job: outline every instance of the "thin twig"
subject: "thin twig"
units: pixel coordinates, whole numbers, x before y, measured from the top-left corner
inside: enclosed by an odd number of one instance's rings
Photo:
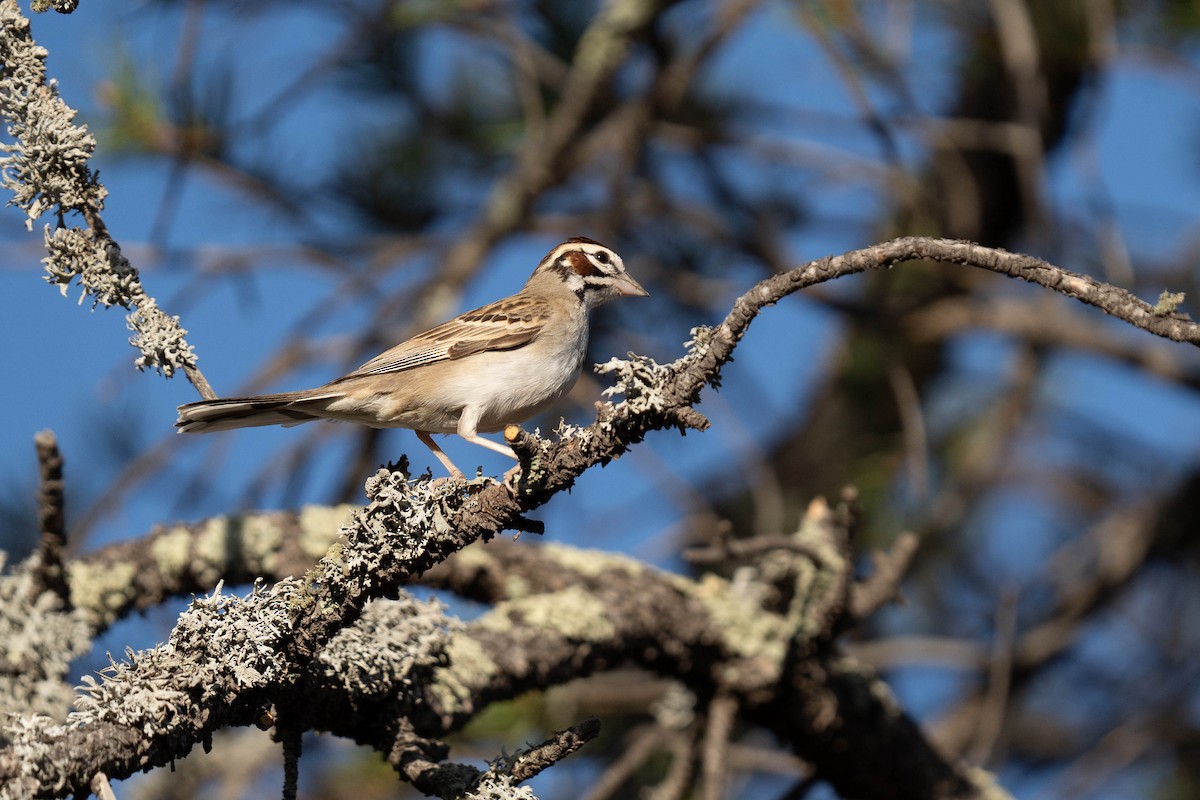
[[[109,779],[103,772],[97,772],[92,780],[90,788],[99,800],[116,800],[116,796],[112,789]]]
[[[733,727],[738,710],[738,701],[732,694],[718,694],[709,705],[702,754],[702,797],[706,800],[722,800],[729,778],[729,748]]]
[[[745,539],[722,538],[717,544],[701,547],[690,548],[682,554],[683,558],[690,563],[702,565],[727,563],[731,559],[748,559],[764,555],[781,549],[802,556],[821,566],[824,560],[820,552],[812,546],[787,535],[774,535],[772,536],[757,536]]]
[[[529,750],[519,757],[508,773],[518,783],[528,780],[547,768],[577,751],[585,744],[600,734],[601,724],[597,718],[590,717],[577,725],[558,732],[554,736]]]
[[[929,442],[925,418],[916,383],[910,370],[901,361],[895,360],[887,366],[887,378],[895,399],[902,430],[908,475],[908,482],[913,502],[922,507],[928,502],[931,480]]]
[[[993,756],[1002,731],[1006,715],[1005,711],[1009,701],[1014,663],[1018,605],[1016,592],[1006,592],[999,598],[995,616],[995,631],[992,656],[990,660],[987,693],[980,708],[980,714],[973,741],[967,757],[970,762],[981,765],[986,765]]]
[[[851,614],[858,619],[865,619],[885,604],[897,598],[901,581],[918,548],[919,538],[909,531],[899,534],[888,553],[873,553],[873,569],[871,574],[853,587],[850,605]]]
[[[302,751],[302,739],[303,729],[293,720],[292,713],[281,714],[280,720],[276,724],[276,736],[282,745],[283,753],[283,781],[282,800],[297,800],[298,796],[299,766],[299,761]]]
[[[645,800],[684,800],[688,795],[688,791],[693,784],[697,744],[693,732],[680,730],[673,733],[670,744],[671,760],[667,773],[660,782],[645,794]]]
[[[663,744],[669,734],[666,730],[656,725],[648,725],[631,732],[628,737],[628,743],[623,751],[592,784],[590,789],[580,800],[609,800],[614,797],[635,772],[654,755]]]

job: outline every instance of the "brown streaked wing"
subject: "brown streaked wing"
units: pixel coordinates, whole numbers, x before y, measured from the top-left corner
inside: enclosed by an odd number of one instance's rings
[[[493,350],[512,350],[530,343],[542,330],[549,305],[540,299],[518,295],[481,307],[441,324],[390,349],[334,382],[370,375],[404,371],[429,364],[462,358],[476,353]]]
[[[492,350],[512,350],[524,346],[533,340],[541,330],[540,324],[488,339],[461,340],[452,345],[448,350],[448,358],[453,359],[459,359],[480,352]]]

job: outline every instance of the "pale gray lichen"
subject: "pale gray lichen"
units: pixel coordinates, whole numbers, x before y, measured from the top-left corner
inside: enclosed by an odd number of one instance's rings
[[[190,549],[187,555],[188,568],[196,577],[197,582],[201,585],[214,585],[219,582],[230,565],[241,558],[240,544],[240,518],[222,515],[218,515],[205,520],[194,532]]]
[[[664,396],[663,389],[673,383],[678,375],[686,371],[708,352],[713,330],[703,325],[690,330],[692,338],[685,342],[685,355],[669,364],[660,364],[648,357],[630,352],[627,360],[613,358],[606,362],[594,366],[595,372],[602,375],[615,374],[616,383],[602,392],[604,397],[623,396],[624,400],[620,405],[609,407],[608,411],[638,414],[660,414],[673,407],[673,401]]]
[[[678,681],[671,681],[659,699],[650,705],[650,711],[658,725],[667,730],[678,731],[685,731],[696,721],[697,696],[684,684]]]
[[[197,359],[192,347],[186,341],[187,330],[181,327],[179,317],[168,315],[159,308],[153,298],[148,297],[140,302],[139,307],[127,317],[128,328],[136,334],[129,340],[132,345],[140,350],[142,354],[134,363],[138,370],[153,368],[168,379],[180,368],[195,367]]]
[[[827,631],[831,621],[827,614],[841,603],[840,598],[845,590],[845,576],[852,571],[839,547],[833,527],[832,512],[824,500],[818,499],[810,503],[792,539],[810,553],[812,557],[791,559],[794,572],[792,597],[786,615],[798,638],[810,640],[817,638]],[[763,579],[771,579],[772,575],[763,575]]]
[[[98,628],[110,625],[116,621],[123,609],[127,608],[136,588],[134,584],[137,568],[133,563],[119,562],[108,564],[95,564],[80,560],[67,562],[66,571],[71,603],[80,613],[87,614],[91,623]]]
[[[689,332],[692,337],[684,345],[686,353],[684,359],[695,360],[701,358],[708,354],[714,333],[714,327],[701,325],[691,328]]]
[[[435,599],[423,603],[403,592],[397,600],[376,600],[366,606],[360,619],[352,626],[339,632],[322,651],[318,658],[326,680],[342,686],[353,696],[384,698],[407,695],[413,704],[421,702],[424,689],[431,681],[429,674],[444,662],[452,633],[462,630],[462,622],[445,615],[443,603]]]
[[[72,688],[66,680],[71,661],[87,653],[90,648],[93,629],[86,613],[66,610],[53,592],[40,591],[37,585],[38,556],[33,556],[4,573],[4,553],[0,551],[0,623],[0,689],[0,718],[6,722],[15,714],[34,715],[61,721],[66,715],[73,697]]]
[[[49,254],[44,262],[48,280],[64,293],[76,277],[94,304],[135,309],[126,320],[135,334],[129,341],[143,353],[134,363],[140,371],[150,367],[166,377],[195,366],[196,358],[176,317],[166,316],[144,292],[137,274],[106,231],[98,215],[103,208],[107,191],[87,164],[97,145],[87,127],[73,124],[76,113],[58,94],[56,81],[46,79],[45,60],[48,52],[31,38],[29,20],[22,15],[15,0],[0,0],[0,53],[5,59],[0,75],[0,113],[5,117],[9,142],[0,142],[0,183],[14,194],[9,203],[25,210],[27,228],[44,213],[57,213],[58,221],[53,232],[48,225],[45,238]],[[63,215],[74,210],[86,218],[91,230],[64,227]],[[51,4],[60,11],[71,11],[75,0],[43,0],[34,7],[40,11]]]
[[[178,575],[191,566],[193,533],[185,526],[179,525],[166,530],[153,538],[150,549],[156,568],[165,575]]]
[[[609,607],[582,586],[572,586],[557,592],[517,598],[501,603],[491,612],[480,617],[477,624],[482,628],[504,633],[519,621],[520,626],[547,630],[564,639],[582,641],[604,641],[612,638],[617,631],[608,617]]]
[[[236,692],[270,687],[285,679],[288,667],[280,652],[280,644],[291,625],[287,598],[299,591],[299,582],[287,579],[268,589],[258,582],[247,596],[225,595],[220,584],[209,596],[196,598],[178,620],[167,643],[145,651],[127,651],[124,661],[112,661],[99,681],[87,675],[76,699],[76,710],[68,718],[68,725],[79,727],[105,722],[141,730],[148,738],[169,728],[197,726],[213,705]]]
[[[180,617],[166,644],[136,652],[127,649],[124,660],[112,661],[99,680],[87,675],[75,698],[76,708],[61,726],[45,716],[17,717],[6,729],[10,744],[5,753],[23,772],[18,779],[0,787],[0,800],[64,792],[72,765],[50,757],[51,748],[72,732],[109,724],[140,732],[148,741],[169,735],[184,740],[197,738],[211,723],[213,710],[241,692],[266,689],[288,679],[289,664],[281,654],[281,643],[290,629],[289,600],[299,590],[297,581],[287,580],[268,590],[258,583],[246,598],[222,594],[220,585],[209,597],[197,598]],[[144,759],[149,756],[144,749],[129,756]]]
[[[79,302],[91,296],[93,309],[98,305],[122,307],[133,310],[127,317],[127,325],[135,334],[129,341],[142,353],[134,364],[139,370],[152,369],[169,378],[178,370],[195,366],[197,360],[192,347],[186,341],[187,331],[181,327],[178,317],[167,315],[144,290],[136,270],[124,256],[116,242],[104,236],[97,238],[91,230],[46,226],[45,239],[48,255],[44,260],[47,282],[58,286],[65,297],[72,282],[77,278],[83,290]]]
[[[10,742],[7,752],[28,774],[0,789],[0,800],[8,800],[64,788],[68,765],[48,761],[49,747],[73,731],[110,724],[140,732],[146,741],[167,737],[185,741],[198,736],[212,723],[212,713],[243,693],[263,690],[288,682],[296,665],[285,658],[283,645],[293,631],[293,609],[304,590],[302,581],[286,579],[269,588],[258,582],[247,596],[225,595],[220,584],[209,597],[196,598],[179,618],[167,642],[152,649],[126,652],[123,660],[112,660],[98,678],[86,676],[75,698],[75,709],[62,725],[43,715],[14,718],[6,729]],[[341,632],[322,653],[321,662],[329,674],[353,691],[378,695],[403,690],[419,701],[420,688],[432,682],[423,675],[443,665],[448,644],[460,623],[446,618],[437,602],[421,603],[403,595],[398,601],[376,604],[365,609],[361,629]]]
[[[445,649],[446,657],[444,662],[436,668],[433,681],[428,686],[429,694],[442,714],[451,715],[466,712],[473,708],[475,688],[484,685],[500,672],[500,667],[488,654],[481,644],[466,634],[454,635]]]
[[[315,601],[322,600],[332,612],[346,592],[370,592],[383,566],[419,559],[434,538],[455,538],[449,516],[473,498],[456,482],[409,481],[404,469],[382,469],[368,483],[369,506],[354,514],[336,558],[326,559],[302,579],[283,579],[269,589],[258,583],[247,597],[223,595],[220,585],[210,597],[196,598],[179,618],[167,643],[151,649],[127,653],[96,678],[86,678],[75,699],[76,708],[61,727],[41,718],[14,722],[5,756],[31,771],[0,789],[0,800],[28,796],[63,786],[72,764],[48,757],[50,748],[82,730],[100,729],[107,724],[142,732],[144,745],[129,757],[149,759],[154,743],[194,743],[223,721],[213,717],[229,710],[229,704],[247,692],[261,692],[294,679],[299,664],[288,658],[288,647]],[[385,657],[407,659],[412,669],[430,669],[431,678],[421,686],[441,686],[451,701],[461,691],[465,702],[472,687],[486,681],[499,669],[480,649],[428,604],[398,631],[417,652]],[[353,664],[355,685],[366,685],[383,673],[375,655],[345,655],[343,664]]]
[[[0,800],[25,800],[39,793],[61,795],[68,789],[65,774],[48,775],[42,766],[50,756],[50,747],[41,740],[45,736],[62,736],[68,728],[45,715],[32,714],[24,717],[12,718],[11,724],[6,727],[5,733],[9,742],[6,752],[16,754],[19,774],[13,779],[0,785]]]
[[[502,774],[498,775],[489,773],[484,775],[474,789],[463,796],[463,800],[538,800],[529,787],[516,784],[510,776]]]
[[[544,552],[556,562],[568,569],[590,578],[596,578],[619,571],[637,579],[649,572],[658,572],[655,569],[636,559],[607,551],[569,546],[550,541],[540,545]]]
[[[78,278],[83,289],[79,302],[90,296],[93,302],[92,307],[100,305],[130,308],[144,301],[145,294],[135,270],[113,241],[106,239],[97,241],[89,231],[78,228],[52,227],[47,224],[44,236],[48,254],[43,260],[48,282],[58,286],[64,298],[71,283]]]
[[[567,439],[580,437],[588,428],[569,423],[564,419],[561,418],[553,433],[560,439]]]
[[[630,352],[628,361],[614,357],[607,362],[595,365],[595,371],[600,375],[615,375],[615,384],[602,392],[603,397],[612,397],[619,394],[624,397],[623,406],[633,413],[663,412],[669,405],[661,390],[673,373],[673,364],[660,364],[648,357]]]
[[[409,560],[421,556],[430,537],[446,537],[455,534],[449,519],[467,503],[462,484],[454,481],[433,481],[425,477],[410,480],[406,459],[379,469],[365,482],[365,490],[369,503],[364,507],[354,511],[351,522],[345,529],[347,568],[358,574],[372,574],[382,567],[382,560],[398,558]],[[468,481],[468,487],[493,484],[494,479],[484,477]],[[389,553],[375,544],[383,539],[397,549]]]
[[[337,539],[342,528],[349,523],[357,506],[348,503],[335,506],[305,505],[301,508],[298,519],[300,531],[299,544],[305,554],[315,559],[321,557]]]
[[[26,224],[31,230],[33,220],[53,209],[65,210],[102,209],[106,191],[87,164],[97,143],[86,127],[72,124],[76,114],[58,95],[56,82],[46,80],[44,60],[49,53],[31,38],[29,20],[22,15],[15,0],[0,0],[0,52],[4,57],[4,68],[0,75],[0,109],[7,121],[7,131],[13,143],[0,143],[0,181],[15,194],[10,203],[24,209],[28,217]]]
[[[619,404],[607,399],[596,403],[597,426],[580,427],[561,420],[554,432],[561,442],[572,441],[572,447],[583,453],[589,453],[597,430],[607,433],[612,431],[615,419],[639,416],[655,417],[678,412],[678,398],[668,397],[665,391],[674,385],[681,374],[695,367],[697,362],[708,355],[714,330],[706,326],[691,328],[691,338],[685,344],[685,355],[671,363],[661,364],[648,357],[629,352],[627,360],[617,358],[592,366],[597,375],[615,375],[615,384],[601,392],[606,399],[620,394],[624,398]],[[719,373],[713,372],[707,376],[708,383],[716,388],[719,384]],[[680,423],[677,419],[675,423],[682,430],[688,423]]]
[[[753,594],[745,594],[723,579],[711,574],[707,574],[691,587],[692,596],[704,606],[726,645],[741,658],[749,660],[762,659],[776,676],[782,671],[787,645],[792,629],[781,616],[764,612]]]

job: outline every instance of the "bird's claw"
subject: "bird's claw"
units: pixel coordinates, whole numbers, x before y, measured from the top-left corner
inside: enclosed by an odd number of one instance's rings
[[[518,494],[520,480],[523,473],[521,465],[517,465],[505,472],[502,478],[501,482],[505,487],[514,496]]]

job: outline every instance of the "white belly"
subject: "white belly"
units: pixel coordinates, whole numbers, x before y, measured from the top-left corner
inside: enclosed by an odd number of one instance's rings
[[[478,410],[478,432],[491,432],[501,430],[505,425],[522,422],[544,410],[568,392],[577,380],[581,361],[574,351],[552,358],[540,359],[532,369],[529,358],[520,351],[480,353],[470,358],[471,370],[461,370],[446,386],[447,405],[453,405],[457,398],[472,398],[466,405]],[[459,413],[447,422],[444,432],[456,431]]]

